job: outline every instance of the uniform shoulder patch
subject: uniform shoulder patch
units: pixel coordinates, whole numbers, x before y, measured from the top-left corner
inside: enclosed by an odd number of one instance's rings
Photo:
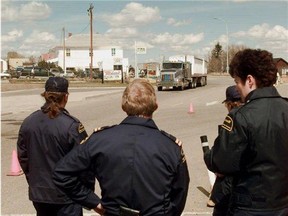
[[[182,146],[182,141],[177,138],[174,136],[162,130],[160,130],[160,132],[169,138],[173,141],[179,146]]]
[[[117,125],[113,125],[111,126],[106,126],[95,128],[93,131],[93,133],[95,133],[108,129],[113,127]]]
[[[232,120],[231,116],[227,115],[221,127],[228,131],[232,131],[233,127],[233,118]]]
[[[82,123],[80,121],[78,128],[78,132],[81,133],[85,131],[85,129]]]

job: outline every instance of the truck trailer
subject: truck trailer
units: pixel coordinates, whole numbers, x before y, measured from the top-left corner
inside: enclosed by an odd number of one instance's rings
[[[203,59],[192,56],[179,55],[175,56],[171,56],[168,61],[163,61],[162,65],[162,69],[160,71],[160,75],[157,80],[156,84],[157,84],[158,91],[162,91],[164,89],[174,89],[183,90],[186,88],[195,88],[199,86],[203,86],[207,85],[207,62]]]

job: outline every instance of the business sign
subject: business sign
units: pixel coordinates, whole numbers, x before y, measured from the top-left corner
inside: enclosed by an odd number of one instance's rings
[[[104,73],[104,80],[111,80],[109,81],[116,80],[121,80],[122,76],[122,71],[120,70],[105,70]]]
[[[146,47],[136,47],[136,52],[135,50],[136,54],[146,54]]]

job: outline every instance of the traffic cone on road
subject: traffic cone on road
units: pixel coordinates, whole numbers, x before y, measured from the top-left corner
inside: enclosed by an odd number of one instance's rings
[[[194,110],[192,102],[190,104],[188,113],[190,114],[194,113]]]
[[[17,153],[16,150],[13,150],[12,154],[11,167],[10,172],[6,175],[9,176],[18,176],[23,174],[23,172],[21,168],[17,157]]]

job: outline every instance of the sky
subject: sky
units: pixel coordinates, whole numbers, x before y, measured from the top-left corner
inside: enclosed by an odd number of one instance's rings
[[[135,58],[134,46],[145,46],[147,50],[146,54],[137,55],[137,63],[144,62],[159,61],[172,55],[192,55],[207,59],[208,55],[218,42],[226,50],[228,37],[228,45],[243,46],[255,49],[265,49],[271,52],[275,58],[282,58],[288,61],[288,1],[231,0],[197,1],[191,0],[181,1],[124,1],[120,0],[116,1],[81,1],[49,0],[27,1],[1,0],[1,58],[6,60],[7,52],[14,51],[27,57],[34,56],[36,57],[48,52],[53,47],[62,45],[63,27],[67,37],[68,33],[77,34],[90,34],[90,27],[87,9],[93,4],[93,32],[98,33],[118,41],[124,50],[124,57],[129,59],[131,65]]]

